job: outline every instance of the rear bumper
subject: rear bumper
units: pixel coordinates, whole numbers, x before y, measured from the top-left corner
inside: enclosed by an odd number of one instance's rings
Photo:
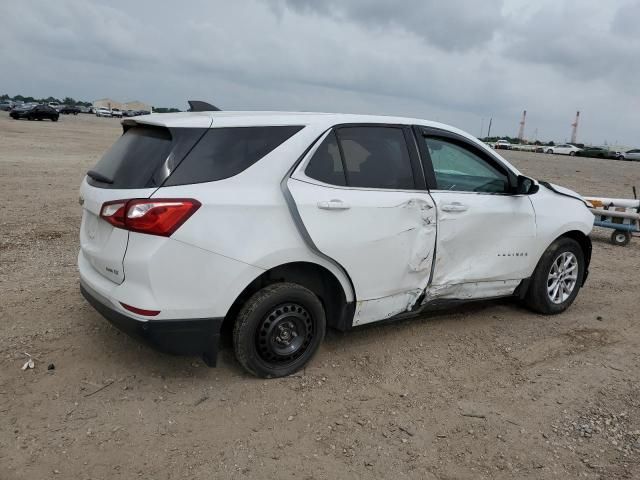
[[[170,320],[152,320],[142,321],[122,314],[99,300],[100,295],[81,281],[80,289],[83,296],[99,313],[120,330],[135,338],[139,339],[159,350],[166,353],[181,355],[202,355],[206,365],[215,366],[219,342],[220,330],[224,318],[205,318]]]

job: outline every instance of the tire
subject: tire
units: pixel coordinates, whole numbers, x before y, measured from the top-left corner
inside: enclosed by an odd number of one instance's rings
[[[273,378],[289,375],[304,367],[316,352],[324,337],[326,329],[326,322],[324,308],[316,295],[306,288],[294,283],[279,283],[265,287],[254,294],[242,307],[236,319],[233,332],[233,341],[235,353],[239,362],[249,373],[262,378]]]
[[[553,242],[543,254],[531,278],[531,282],[525,297],[525,302],[528,307],[536,312],[548,315],[558,314],[566,310],[574,301],[582,285],[585,269],[584,254],[581,247],[575,240],[565,237],[561,237]],[[558,272],[558,266],[564,263],[563,260],[572,260],[571,265],[577,273],[570,275],[571,271],[561,269]],[[553,289],[554,284],[551,276],[555,270],[561,278],[555,282],[560,288]],[[570,286],[569,293],[565,290]]]
[[[610,240],[613,245],[620,246],[626,246],[630,241],[632,236],[630,232],[621,230],[616,230],[612,232]]]
[[[552,149],[549,149],[545,152],[548,154],[552,154],[554,153]]]
[[[576,154],[576,152],[572,151],[568,154],[571,156],[575,156]]]
[[[53,117],[50,119],[54,122],[57,122],[59,117]]]

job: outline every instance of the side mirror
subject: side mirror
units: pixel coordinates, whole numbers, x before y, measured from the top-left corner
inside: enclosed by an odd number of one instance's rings
[[[539,189],[539,185],[532,179],[523,175],[519,175],[517,178],[516,194],[523,195],[528,195],[535,194]]]

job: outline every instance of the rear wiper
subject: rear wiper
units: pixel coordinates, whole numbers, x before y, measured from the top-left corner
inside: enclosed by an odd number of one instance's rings
[[[113,184],[114,183],[113,179],[110,178],[94,170],[89,170],[86,175],[97,181],[103,183],[109,184]]]

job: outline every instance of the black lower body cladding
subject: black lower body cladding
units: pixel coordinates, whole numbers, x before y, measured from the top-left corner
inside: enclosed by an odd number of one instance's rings
[[[111,308],[100,301],[90,288],[81,283],[80,288],[82,294],[85,298],[99,313],[120,330],[135,338],[142,340],[158,350],[166,353],[180,355],[201,355],[206,364],[215,367],[219,342],[220,330],[224,318],[209,318],[166,320],[156,320],[140,321],[125,315]]]

